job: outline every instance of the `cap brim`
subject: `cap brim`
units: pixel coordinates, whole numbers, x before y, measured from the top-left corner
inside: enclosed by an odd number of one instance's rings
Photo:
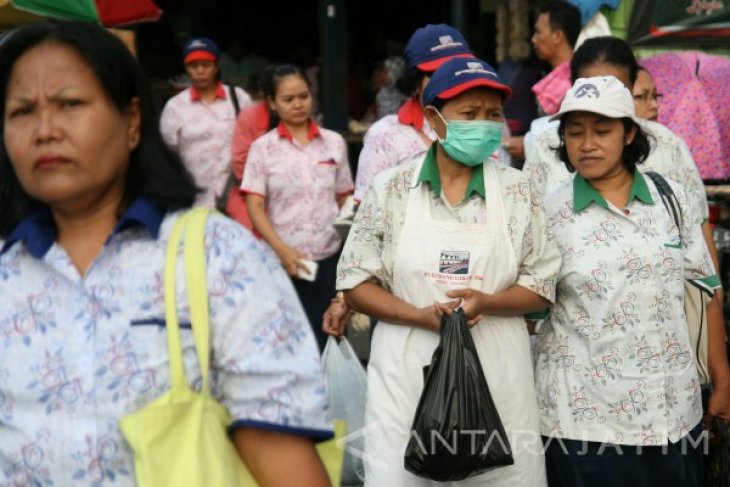
[[[550,117],[550,121],[560,120],[565,114],[573,112],[586,112],[601,115],[608,118],[617,119],[629,118],[638,124],[639,122],[637,117],[618,110],[607,107],[584,106],[574,105],[558,112]]]
[[[445,62],[455,58],[475,58],[474,54],[468,53],[461,53],[440,58],[432,60],[416,65],[419,70],[427,72],[434,72]]]
[[[478,78],[463,83],[446,90],[435,96],[438,98],[446,100],[454,97],[470,89],[478,87],[484,87],[496,90],[502,92],[505,96],[505,98],[509,98],[512,93],[511,89],[506,85],[485,79]]]
[[[217,57],[208,51],[204,51],[200,50],[201,51],[193,51],[188,54],[184,59],[185,64],[197,61],[210,61],[214,62],[217,61]]]

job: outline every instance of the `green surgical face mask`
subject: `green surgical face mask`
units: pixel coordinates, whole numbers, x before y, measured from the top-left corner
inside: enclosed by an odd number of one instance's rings
[[[460,121],[454,120],[446,121],[441,114],[437,112],[446,125],[446,139],[439,138],[439,142],[449,156],[456,161],[468,166],[477,166],[489,158],[492,153],[500,147],[505,123],[499,122],[475,120],[471,121]]]

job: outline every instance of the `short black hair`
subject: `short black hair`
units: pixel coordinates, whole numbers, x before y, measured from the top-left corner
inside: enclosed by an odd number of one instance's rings
[[[567,40],[571,47],[575,46],[582,27],[580,10],[565,0],[552,0],[542,4],[539,9],[539,14],[548,14],[551,27],[554,30],[563,30]]]
[[[140,139],[137,148],[131,152],[127,171],[123,205],[128,205],[138,197],[145,197],[165,210],[181,209],[192,205],[197,191],[193,178],[176,155],[164,144],[159,131],[159,118],[148,82],[140,65],[123,42],[100,26],[89,22],[53,21],[30,24],[5,33],[0,40],[0,113],[4,113],[9,79],[13,67],[19,57],[32,48],[44,43],[54,43],[74,49],[86,62],[99,81],[104,91],[120,113],[127,112],[135,98],[139,99],[141,116]],[[17,178],[6,149],[3,137],[0,141],[0,236],[6,237],[20,221],[46,205],[27,194]],[[0,133],[4,134],[4,117],[0,115]]]
[[[650,136],[632,119],[627,117],[621,119],[626,134],[636,126],[636,133],[631,143],[624,146],[622,154],[622,161],[624,166],[629,172],[633,172],[636,168],[637,164],[643,163],[647,158],[651,150]],[[560,141],[559,145],[555,149],[560,159],[565,165],[568,171],[571,173],[575,172],[575,168],[569,159],[565,142],[565,126],[566,114],[560,120],[560,124],[558,128],[558,133]]]
[[[584,68],[598,62],[602,62],[626,68],[628,71],[630,81],[632,85],[635,83],[639,67],[635,56],[630,46],[624,41],[616,37],[608,36],[600,36],[585,40],[575,52],[570,62],[571,78],[573,82],[580,77],[579,73]]]

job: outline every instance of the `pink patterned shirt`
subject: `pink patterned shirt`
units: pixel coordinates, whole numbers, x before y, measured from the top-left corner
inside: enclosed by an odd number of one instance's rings
[[[189,88],[171,98],[164,107],[160,121],[161,134],[167,145],[180,156],[185,166],[192,174],[197,185],[205,190],[198,195],[195,206],[215,207],[215,197],[221,193],[227,179],[231,157],[231,143],[235,118],[234,108],[229,96],[228,86],[220,84],[216,99],[211,103],[202,102],[193,88]],[[251,103],[251,98],[243,89],[235,88],[241,110]]]
[[[391,115],[383,117],[372,125],[365,134],[363,142],[363,147],[359,155],[354,197],[357,201],[361,201],[376,176],[384,170],[397,166],[402,163],[425,156],[430,146],[425,143],[419,134],[420,130],[432,141],[436,140],[436,135],[425,120],[421,106],[414,98],[410,98],[402,106],[397,115]]]
[[[559,109],[565,94],[572,86],[570,74],[570,61],[566,61],[556,67],[541,80],[531,88],[545,114],[550,115],[557,113]]]
[[[285,243],[304,253],[309,259],[320,261],[334,254],[340,248],[341,240],[332,225],[339,211],[336,196],[352,192],[353,184],[347,154],[347,149],[344,139],[336,132],[319,127],[311,120],[309,134],[309,143],[304,147],[294,139],[283,123],[254,141],[248,154],[241,187],[242,191],[263,196],[266,201],[267,213],[276,232]]]

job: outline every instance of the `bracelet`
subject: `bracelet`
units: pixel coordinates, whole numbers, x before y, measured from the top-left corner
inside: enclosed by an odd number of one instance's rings
[[[344,297],[344,292],[342,291],[338,291],[335,296],[331,301],[332,302],[340,302],[344,303],[345,302]]]

